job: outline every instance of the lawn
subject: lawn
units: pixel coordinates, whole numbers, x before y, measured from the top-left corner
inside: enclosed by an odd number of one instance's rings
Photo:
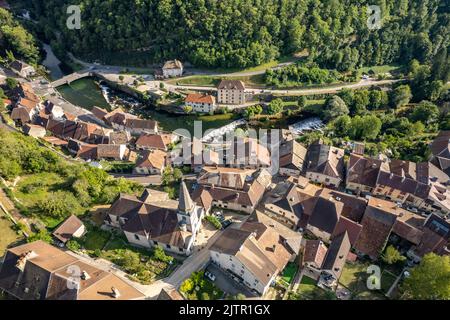
[[[0,257],[3,256],[9,246],[23,239],[20,235],[19,236],[15,230],[14,232],[13,226],[14,226],[12,222],[5,216],[4,212],[0,210],[0,235],[1,233],[0,240]]]
[[[384,295],[380,292],[375,290],[369,290],[367,287],[367,278],[371,274],[367,273],[368,263],[347,263],[344,267],[339,283],[351,291],[354,299],[358,300],[375,299],[385,299]],[[382,282],[383,284],[383,277]]]
[[[326,300],[333,299],[333,294],[324,290],[324,289],[320,288],[316,285],[317,281],[311,278],[306,276],[302,276],[302,279],[299,286],[297,293],[290,294],[293,300]]]
[[[292,282],[295,275],[298,269],[298,264],[291,262],[287,264],[287,265],[284,269],[282,275],[282,279],[286,282],[290,284]]]
[[[172,84],[185,85],[206,86],[213,87],[217,86],[222,79],[233,80],[238,80],[243,81],[246,85],[251,86],[264,86],[265,84],[264,78],[264,74],[257,74],[259,75],[245,76],[226,76],[222,77],[216,76],[190,76],[182,78],[167,81]]]

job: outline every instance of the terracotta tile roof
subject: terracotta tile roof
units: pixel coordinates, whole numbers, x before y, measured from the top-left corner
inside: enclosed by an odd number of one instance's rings
[[[310,146],[307,153],[306,160],[306,171],[320,173],[334,178],[338,178],[343,179],[344,163],[344,150],[323,144],[315,143]]]
[[[97,145],[97,158],[101,159],[102,158],[109,158],[120,159],[121,157],[121,149],[123,145],[102,144],[98,144],[100,145]]]
[[[280,168],[285,168],[302,171],[304,163],[306,157],[307,149],[305,148],[299,143],[294,140],[290,140],[285,142],[280,145],[279,156],[280,156],[279,163]]]
[[[321,240],[306,240],[305,249],[304,248],[303,259],[303,263],[310,263],[314,264],[317,268],[321,267],[325,258],[327,252],[327,248]]]
[[[52,234],[59,240],[64,243],[65,243],[73,237],[74,233],[75,233],[83,226],[83,222],[74,215],[72,215],[64,221]]]
[[[183,296],[181,295],[179,291],[178,292],[175,288],[169,289],[167,289],[163,288],[158,296],[157,300],[185,300]]]
[[[136,167],[154,168],[162,171],[165,164],[166,160],[167,153],[163,151],[159,150],[148,150],[141,152],[138,157],[136,164]]]
[[[127,144],[131,138],[128,132],[126,131],[112,131],[109,136],[110,144]]]
[[[140,148],[148,148],[166,150],[168,145],[167,140],[162,135],[156,134],[143,134],[137,139],[136,143],[136,147],[137,146]]]
[[[348,253],[350,252],[351,246],[347,232],[346,231],[332,240],[327,252],[325,259],[322,266],[322,269],[329,271],[333,274],[336,279],[340,278],[343,268],[345,264]]]
[[[321,196],[317,197],[309,219],[307,225],[315,227],[322,231],[329,233],[331,235],[336,227],[342,212],[343,208],[343,204],[339,202],[332,199]]]
[[[353,246],[357,240],[362,229],[362,225],[343,216],[341,216],[335,228],[331,237],[331,239],[333,239],[345,232],[347,232],[349,239],[350,242]]]
[[[152,120],[142,119],[133,119],[127,118],[126,121],[125,125],[127,128],[136,129],[143,129],[156,130],[157,128],[157,122]]]
[[[347,182],[359,184],[371,187],[373,188],[376,187],[377,178],[380,170],[384,168],[384,169],[388,169],[387,164],[380,160],[364,157],[360,155],[355,154],[351,154],[348,165],[347,176]]]
[[[98,269],[94,266],[81,261],[75,257],[42,241],[37,241],[9,249],[5,257],[5,263],[1,266],[0,277],[0,288],[22,300],[37,300],[41,299],[62,300],[120,300],[141,299],[145,297],[141,292],[111,273]],[[77,289],[68,287],[68,279],[73,276],[72,269],[85,271],[89,278],[81,278]],[[120,297],[114,298],[111,287],[115,287],[120,293]],[[20,271],[16,266],[20,260],[23,272],[18,282]],[[37,278],[41,280],[37,282]]]
[[[94,115],[95,117],[101,120],[104,120],[105,117],[108,113],[109,112],[105,109],[100,108],[100,107],[95,106],[90,110]]]
[[[86,144],[82,144],[77,154],[77,157],[86,160],[94,160],[98,158],[97,153],[97,145]]]
[[[369,201],[366,211],[361,223],[362,225],[362,230],[354,246],[359,251],[367,255],[373,259],[377,258],[382,251],[395,223],[398,214],[402,209],[398,208],[394,203],[372,197]]]
[[[215,97],[210,95],[200,94],[188,94],[184,101],[187,103],[197,103],[214,104],[215,102]]]
[[[48,137],[43,137],[43,139],[53,145],[62,146],[64,146],[68,144],[68,142],[64,140],[57,138],[58,137],[46,136]]]

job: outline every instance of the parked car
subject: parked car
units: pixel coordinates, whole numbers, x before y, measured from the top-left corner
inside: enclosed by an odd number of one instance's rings
[[[216,280],[216,276],[210,272],[209,271],[205,271],[204,275],[210,280],[214,282]]]
[[[232,223],[232,221],[230,220],[225,220],[221,222],[222,226],[222,229],[224,229],[231,225]]]

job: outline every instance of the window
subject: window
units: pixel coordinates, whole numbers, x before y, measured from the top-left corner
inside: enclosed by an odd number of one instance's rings
[[[181,252],[184,252],[184,249],[183,248],[179,248],[180,253]]]
[[[140,237],[136,234],[134,235],[135,239],[136,240],[140,240]]]
[[[170,245],[166,245],[167,250],[168,249],[171,249],[171,246]]]

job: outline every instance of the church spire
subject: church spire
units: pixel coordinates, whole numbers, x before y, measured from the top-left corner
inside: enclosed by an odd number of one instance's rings
[[[194,208],[194,203],[190,196],[189,192],[186,185],[184,181],[182,181],[180,187],[179,203],[178,208],[179,211],[185,213],[191,213]]]

